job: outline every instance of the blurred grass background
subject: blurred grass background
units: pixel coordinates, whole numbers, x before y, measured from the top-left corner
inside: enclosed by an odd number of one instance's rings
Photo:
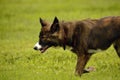
[[[91,59],[88,63],[87,66],[92,66],[96,67],[96,71],[88,74],[85,74],[81,77],[77,77],[74,75],[74,71],[76,63],[76,57],[73,53],[68,50],[65,51],[61,48],[51,48],[44,53],[46,54],[40,54],[40,52],[37,52],[33,50],[34,43],[35,44],[38,40],[38,35],[41,27],[39,23],[39,19],[40,17],[51,22],[52,22],[54,17],[56,16],[61,20],[66,20],[64,21],[73,20],[79,20],[89,18],[99,18],[107,16],[120,16],[120,0],[67,0],[0,0],[0,80],[120,80],[120,60],[112,46],[107,50],[103,52],[93,55]]]

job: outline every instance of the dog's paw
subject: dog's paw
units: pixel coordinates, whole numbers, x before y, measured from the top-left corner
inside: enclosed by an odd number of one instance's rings
[[[93,67],[89,67],[83,70],[85,71],[82,73],[88,73],[94,71],[95,71],[97,70]]]

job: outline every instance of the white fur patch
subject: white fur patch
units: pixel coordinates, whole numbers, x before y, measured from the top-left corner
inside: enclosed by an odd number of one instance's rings
[[[38,43],[40,42],[37,42],[34,47],[35,48],[38,50],[39,50],[43,47]]]
[[[89,48],[88,53],[95,53],[103,51],[100,49],[94,50],[94,49],[90,49]]]

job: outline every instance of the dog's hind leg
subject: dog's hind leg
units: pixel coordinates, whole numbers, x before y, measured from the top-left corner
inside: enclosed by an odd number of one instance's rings
[[[120,57],[120,39],[117,40],[113,43],[115,44],[113,44],[116,51],[119,57]]]
[[[82,74],[83,72],[84,74],[84,69],[86,64],[90,58],[91,56],[91,54],[80,54],[82,55],[78,55],[77,58],[77,63],[76,68],[75,75],[77,75],[81,76]]]

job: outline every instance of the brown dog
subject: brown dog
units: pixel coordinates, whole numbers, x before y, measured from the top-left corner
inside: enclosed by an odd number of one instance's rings
[[[88,19],[79,21],[63,22],[64,21],[59,22],[58,18],[56,16],[52,24],[50,24],[40,18],[40,22],[42,26],[41,31],[39,37],[39,42],[35,45],[34,49],[36,50],[40,50],[41,52],[42,53],[46,51],[49,47],[54,46],[62,46],[64,49],[65,51],[66,46],[68,46],[72,47],[72,51],[75,52],[78,58],[77,57],[76,73],[77,75],[81,75],[84,71],[84,68],[86,64],[90,58],[92,54],[98,52],[96,51],[104,50],[110,47],[111,44],[113,43],[115,49],[119,57],[120,57],[120,16],[116,16],[118,17],[107,17],[99,19],[91,20],[93,19]]]

